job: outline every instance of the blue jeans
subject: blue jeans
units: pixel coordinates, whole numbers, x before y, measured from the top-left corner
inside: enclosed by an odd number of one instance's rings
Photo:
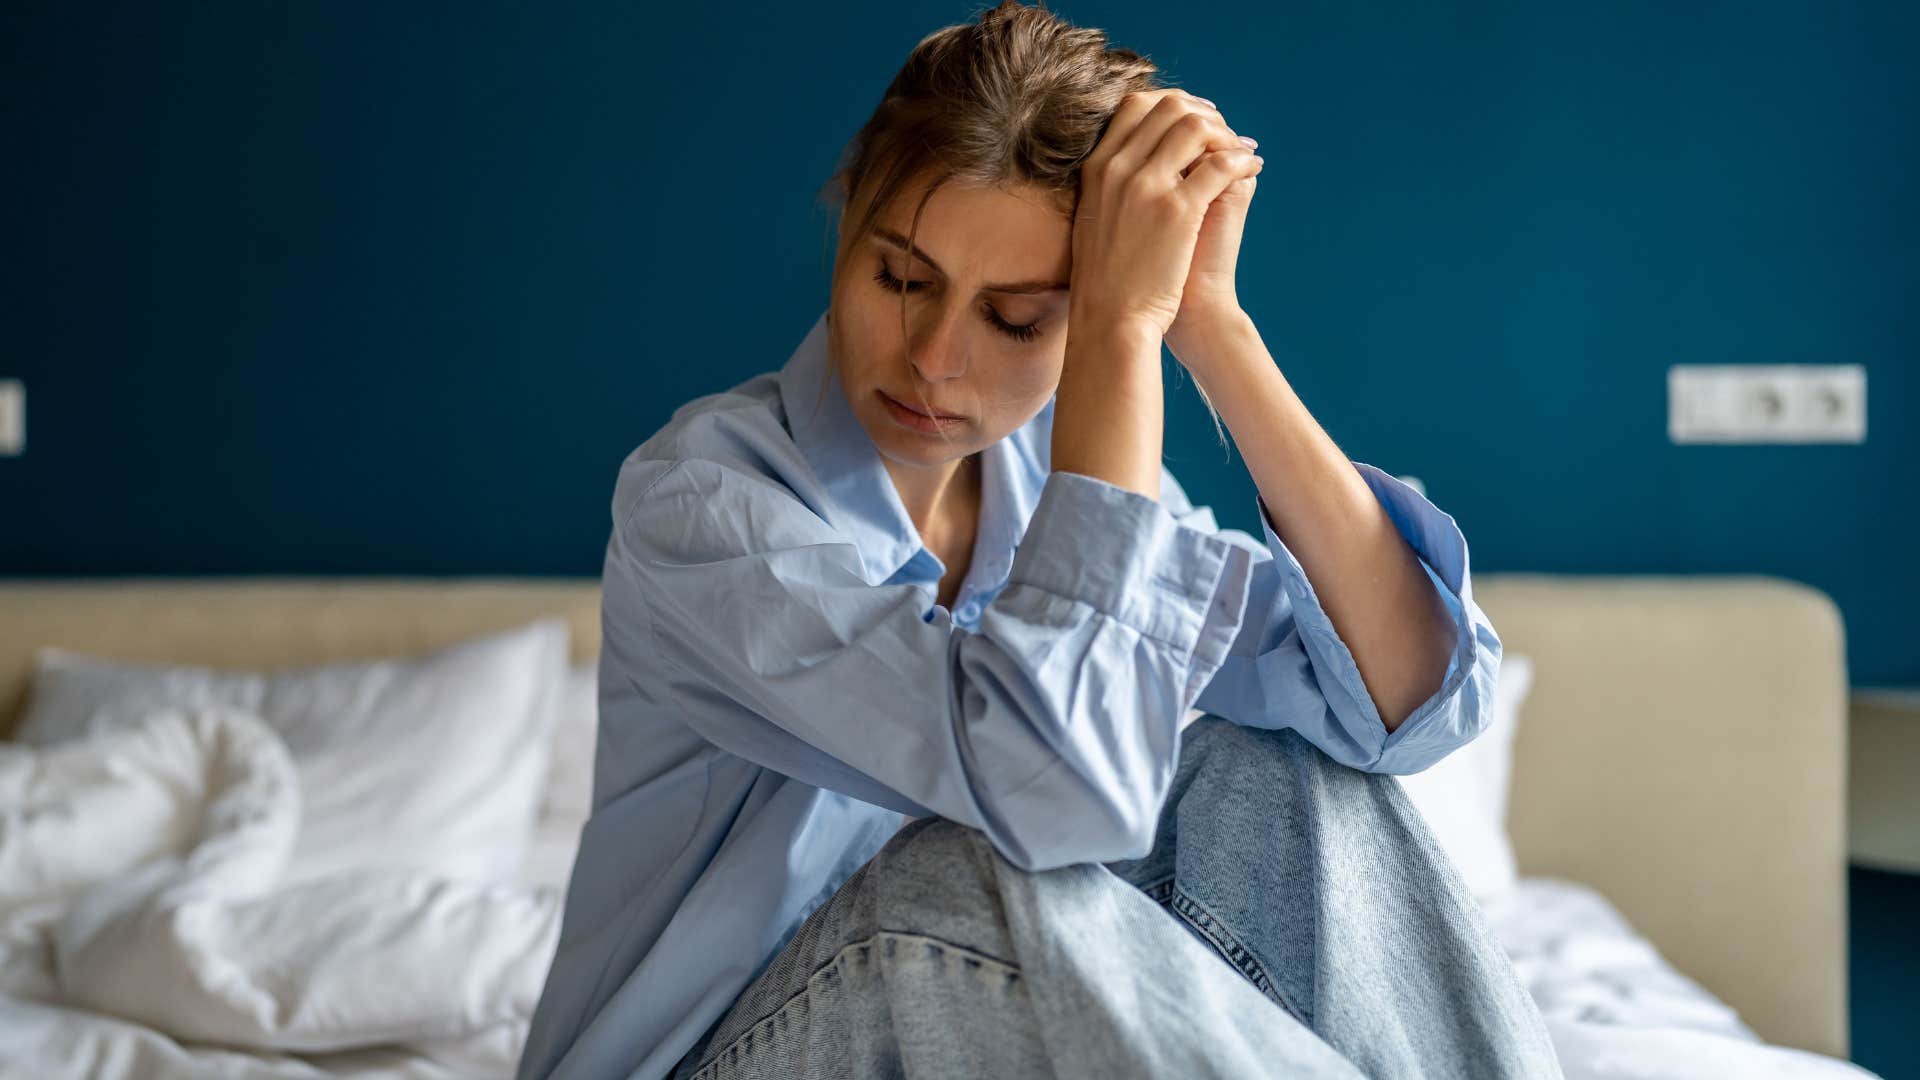
[[[1294,731],[1250,728],[1207,714],[1184,730],[1177,773],[1148,856],[1028,873],[1005,861],[979,831],[934,817],[909,823],[820,907],[679,1065],[674,1080],[901,1076],[1559,1078],[1561,1073],[1542,1019],[1467,888],[1396,781],[1339,765]]]

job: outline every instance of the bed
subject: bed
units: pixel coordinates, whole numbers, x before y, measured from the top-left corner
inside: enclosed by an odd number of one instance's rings
[[[1842,621],[1824,594],[1778,577],[1479,574],[1475,591],[1511,653],[1529,657],[1534,674],[1513,739],[1505,819],[1518,879],[1482,908],[1548,1021],[1568,1077],[1870,1076],[1843,1061],[1847,1048],[1844,810],[1846,689]],[[416,1007],[359,927],[323,926],[304,952],[255,956],[288,920],[253,903],[248,920],[189,918],[212,901],[209,889],[186,874],[188,843],[155,834],[173,869],[136,886],[137,850],[109,875],[100,849],[61,873],[92,873],[89,908],[14,902],[0,988],[0,1075],[119,1077],[507,1077],[542,978],[583,801],[581,743],[590,751],[591,664],[599,645],[598,583],[589,579],[92,579],[79,581],[0,581],[0,733],[19,736],[38,650],[47,647],[129,663],[259,671],[418,656],[539,622],[564,628],[564,687],[552,691],[553,747],[536,755],[543,788],[512,874],[453,887],[391,870],[368,874],[351,897],[316,893],[329,905],[369,903],[368,917],[393,920],[423,957],[457,957],[459,1000]],[[190,747],[212,762],[200,776],[201,820],[222,822],[226,878],[259,895],[271,873],[324,864],[329,852],[301,850],[275,801],[293,760],[248,717],[211,706],[176,710],[141,735],[155,754],[151,798],[180,799]],[[199,1005],[214,960],[273,992]],[[22,803],[37,773],[0,806],[14,837],[50,820]],[[309,985],[328,987],[325,1024],[287,1008]],[[0,745],[16,766],[54,752],[44,740]],[[89,799],[125,798],[126,781],[108,790],[75,758],[60,767],[95,781]],[[0,839],[0,895],[7,875],[26,871]],[[126,899],[169,898],[164,921]],[[354,979],[388,987],[389,998],[370,1001]],[[325,889],[331,879],[315,873],[302,888]],[[316,792],[304,809],[330,814]]]

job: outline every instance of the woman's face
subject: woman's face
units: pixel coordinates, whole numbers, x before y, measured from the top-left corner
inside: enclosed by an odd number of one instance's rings
[[[830,304],[830,350],[851,407],[883,455],[907,466],[935,466],[971,455],[1024,425],[1045,406],[1058,385],[1064,355],[1071,265],[1071,224],[1054,196],[1034,188],[1005,190],[947,182],[931,196],[920,216],[911,268],[905,246],[912,214],[924,188],[924,181],[905,186],[868,236],[848,236],[858,206],[843,215]],[[889,399],[911,409],[955,417],[935,427],[901,413]],[[901,282],[906,290],[904,339],[901,324]]]

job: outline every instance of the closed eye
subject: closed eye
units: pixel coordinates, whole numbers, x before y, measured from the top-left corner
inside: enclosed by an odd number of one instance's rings
[[[1006,323],[989,305],[985,307],[985,317],[988,322],[1013,339],[1024,342],[1032,341],[1040,335],[1037,323],[1020,325]],[[904,291],[909,293],[919,291],[930,283],[923,281],[903,282],[890,273],[883,262],[878,268],[874,278],[882,287],[896,293]]]

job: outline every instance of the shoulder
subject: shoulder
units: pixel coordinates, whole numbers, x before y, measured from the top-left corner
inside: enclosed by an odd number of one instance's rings
[[[753,544],[778,543],[778,534],[795,526],[816,531],[826,523],[803,495],[814,487],[808,465],[786,426],[774,373],[763,373],[727,390],[695,398],[676,409],[667,423],[627,455],[619,468],[611,509],[615,531],[628,535],[679,533],[682,543],[716,544],[728,530],[741,540],[747,528],[775,534],[757,537]]]

